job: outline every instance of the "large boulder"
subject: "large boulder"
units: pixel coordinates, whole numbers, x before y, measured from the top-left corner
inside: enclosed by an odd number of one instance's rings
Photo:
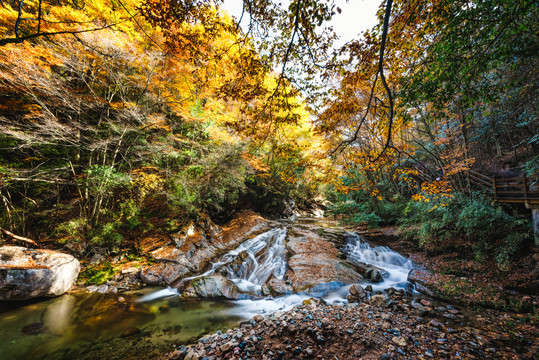
[[[316,229],[293,227],[289,232],[288,242],[286,244],[288,252],[292,256],[288,259],[289,269],[287,276],[295,292],[307,292],[319,289],[321,284],[337,282],[342,283],[356,283],[362,281],[363,277],[351,266],[340,258],[340,251],[329,241],[324,238],[322,233]]]
[[[31,249],[15,246],[4,246],[0,248],[0,300],[23,300],[38,297],[52,297],[61,295],[70,289],[76,280],[80,270],[80,264],[78,260],[70,255],[50,250],[43,250]]]

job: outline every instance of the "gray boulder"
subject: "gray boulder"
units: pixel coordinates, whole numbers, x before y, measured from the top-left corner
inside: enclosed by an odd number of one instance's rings
[[[261,290],[263,295],[268,296],[277,296],[288,295],[293,293],[293,289],[291,285],[287,284],[284,280],[282,280],[272,277],[267,283],[263,285]]]
[[[187,297],[196,297],[207,298],[224,297],[230,299],[237,299],[239,295],[239,291],[237,287],[234,283],[223,276],[218,274],[207,276],[205,276],[191,280],[185,287],[182,293],[182,296]]]
[[[80,264],[78,260],[70,255],[50,250],[45,250],[31,249],[15,246],[4,246],[0,248],[0,300],[23,300],[38,297],[52,297],[61,295],[68,291],[75,282],[80,271]]]

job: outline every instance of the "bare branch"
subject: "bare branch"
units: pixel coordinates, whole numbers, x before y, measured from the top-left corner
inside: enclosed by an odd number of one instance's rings
[[[0,232],[1,232],[7,236],[15,240],[24,242],[30,244],[34,246],[39,247],[39,243],[38,245],[34,240],[21,236],[15,234],[5,229],[1,228],[0,227]]]
[[[52,36],[64,34],[77,34],[90,32],[102,30],[114,27],[117,24],[109,24],[111,25],[106,25],[102,27],[95,28],[82,30],[69,31],[47,32],[36,33],[34,34],[21,37],[10,38],[0,39],[0,46],[4,46],[10,44],[21,43],[35,38],[42,37]]]

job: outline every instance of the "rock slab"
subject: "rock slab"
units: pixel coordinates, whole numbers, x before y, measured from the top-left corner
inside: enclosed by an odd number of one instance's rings
[[[24,300],[37,297],[52,297],[61,295],[70,289],[75,282],[80,271],[80,262],[73,256],[55,251],[49,250],[30,249],[16,246],[4,246],[0,248],[0,300]]]

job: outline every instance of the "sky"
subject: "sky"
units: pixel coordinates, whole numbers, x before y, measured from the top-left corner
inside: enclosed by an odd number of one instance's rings
[[[358,34],[373,27],[377,22],[376,13],[382,0],[348,0],[334,0],[335,4],[342,9],[341,14],[335,14],[332,21],[328,24],[332,26],[340,39],[337,43],[337,47],[342,45],[348,41],[358,37]],[[243,0],[224,0],[223,8],[229,11],[229,13],[237,18],[241,15]]]

